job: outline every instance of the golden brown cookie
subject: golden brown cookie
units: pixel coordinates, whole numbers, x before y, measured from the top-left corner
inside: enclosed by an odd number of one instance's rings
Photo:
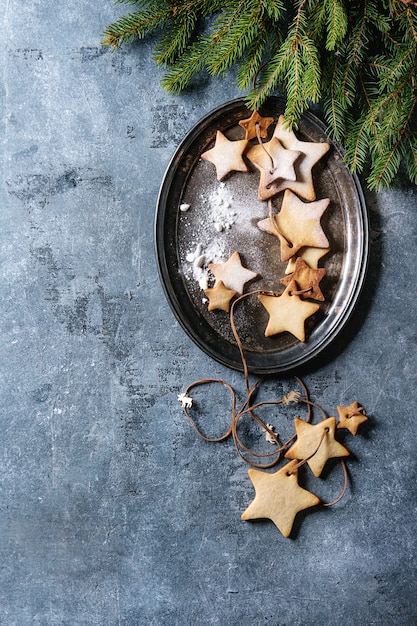
[[[287,285],[293,280],[297,283],[298,290],[306,292],[300,295],[303,297],[321,301],[325,300],[324,296],[319,286],[320,282],[326,273],[326,269],[322,268],[318,269],[312,269],[299,257],[296,261],[293,273],[280,279],[282,284]]]
[[[279,237],[281,244],[281,260],[286,261],[294,255],[303,247],[308,246],[322,248],[328,248],[329,244],[328,240],[321,226],[320,220],[330,202],[328,198],[313,202],[307,203],[302,202],[296,195],[289,190],[286,190],[284,196],[280,212],[273,216],[265,219],[258,222],[258,227],[262,230]]]
[[[330,144],[318,142],[307,142],[298,140],[293,131],[286,130],[284,117],[280,116],[274,131],[274,135],[287,150],[293,150],[302,152],[302,156],[297,160],[296,167],[297,178],[295,182],[285,181],[273,185],[273,192],[277,194],[285,189],[289,189],[301,196],[306,200],[311,201],[316,199],[316,193],[313,182],[312,169],[317,162],[327,153],[330,148]]]
[[[269,320],[265,332],[266,337],[275,335],[286,331],[292,333],[300,342],[305,342],[305,320],[311,316],[319,310],[320,306],[319,304],[302,300],[298,295],[291,294],[298,289],[296,283],[292,281],[281,295],[270,295],[260,294],[258,298],[269,314]]]
[[[257,137],[257,127],[259,130],[259,136],[262,138],[268,138],[267,128],[274,122],[274,117],[262,117],[258,111],[254,111],[250,118],[243,120],[239,121],[239,125],[245,130],[245,139],[249,140]]]
[[[255,498],[241,516],[242,520],[269,519],[273,522],[285,538],[290,536],[297,513],[306,509],[320,504],[320,500],[316,495],[301,487],[298,483],[298,476],[297,461],[292,461],[273,474],[255,469],[249,469],[248,473],[255,489]]]
[[[219,281],[214,287],[204,290],[205,294],[209,300],[208,309],[210,311],[220,309],[229,313],[231,301],[235,295],[237,295],[236,291],[226,288],[223,282]]]
[[[366,413],[362,406],[357,402],[357,401],[348,406],[337,406],[337,410],[339,418],[339,421],[336,428],[345,428],[349,430],[352,435],[356,435],[358,429],[360,425],[368,420]]]
[[[233,171],[238,171],[247,172],[248,168],[242,157],[247,145],[247,140],[229,141],[221,131],[217,131],[216,135],[215,146],[201,155],[202,158],[212,163],[216,169],[217,178],[220,182]]]
[[[261,173],[258,191],[258,198],[265,201],[277,193],[271,187],[279,180],[292,181],[296,181],[296,172],[294,166],[295,163],[300,156],[302,152],[285,149],[277,138],[273,137],[269,142],[255,145],[249,148],[247,152],[247,157],[257,168]]]
[[[243,294],[244,285],[256,277],[257,273],[243,267],[239,254],[236,250],[225,263],[212,263],[208,265],[209,270],[212,272],[216,279],[216,282],[222,281],[227,289],[233,290],[239,294]]]
[[[348,456],[350,453],[344,446],[335,440],[336,417],[330,417],[315,425],[295,417],[294,421],[297,437],[296,441],[285,454],[285,458],[304,460],[308,459],[307,462],[315,477],[319,477],[328,459]]]
[[[295,268],[295,264],[298,257],[302,258],[309,267],[313,269],[318,269],[318,263],[324,256],[330,252],[330,248],[317,248],[306,246],[299,249],[296,255],[295,255],[289,259],[287,266],[285,270],[285,274],[289,274],[293,272]]]

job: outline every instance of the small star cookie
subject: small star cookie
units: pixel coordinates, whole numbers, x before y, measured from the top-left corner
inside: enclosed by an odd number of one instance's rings
[[[317,248],[306,246],[301,248],[300,248],[296,255],[295,255],[289,259],[287,266],[285,270],[285,274],[289,274],[294,271],[296,262],[299,257],[303,259],[308,266],[313,269],[318,269],[318,264],[321,258],[330,252],[330,248]]]
[[[248,142],[247,140],[242,140],[232,141],[228,140],[222,132],[218,130],[216,136],[215,146],[207,151],[201,154],[202,158],[214,164],[216,170],[217,178],[220,182],[233,171],[238,171],[247,172],[248,168],[242,157]]]
[[[304,296],[315,300],[322,301],[326,300],[319,286],[319,283],[326,273],[326,269],[322,268],[318,269],[312,269],[304,262],[302,258],[298,257],[296,261],[293,273],[280,279],[282,284],[287,285],[293,280],[295,281],[300,291],[307,290]]]
[[[267,128],[274,122],[274,117],[262,117],[258,111],[254,111],[250,118],[243,120],[239,121],[239,125],[245,130],[245,139],[249,140],[257,137],[257,127],[259,131],[259,136],[262,138],[268,138]]]
[[[274,474],[254,469],[248,469],[249,477],[255,489],[255,498],[241,516],[242,520],[269,519],[273,522],[285,538],[290,536],[297,513],[306,509],[320,504],[320,500],[316,495],[301,487],[298,483],[298,476],[297,461],[291,461]]]
[[[265,201],[277,193],[271,188],[276,181],[281,180],[296,181],[296,173],[294,165],[301,154],[300,151],[289,150],[285,149],[277,138],[273,137],[270,142],[254,145],[247,152],[247,157],[257,168],[261,174],[258,192],[258,198]]]
[[[291,150],[299,151],[303,154],[297,162],[296,170],[297,172],[297,178],[295,182],[285,181],[273,186],[275,195],[285,189],[290,189],[302,197],[306,200],[311,201],[316,199],[316,194],[313,183],[312,170],[313,166],[327,153],[330,148],[330,144],[318,142],[307,142],[298,140],[294,132],[284,129],[284,117],[280,116],[274,131],[274,135],[286,149]]]
[[[319,310],[320,304],[304,301],[297,295],[291,293],[297,290],[297,286],[295,282],[291,281],[283,293],[279,296],[262,294],[258,295],[258,298],[269,314],[269,320],[265,332],[266,337],[281,333],[287,331],[294,335],[300,342],[305,342],[305,320],[311,316]]]
[[[239,294],[243,294],[244,285],[250,281],[257,277],[257,273],[242,266],[241,260],[238,252],[236,250],[225,263],[212,263],[208,265],[209,270],[212,272],[216,279],[216,282],[222,281],[227,289],[233,290]]]
[[[236,291],[228,289],[224,284],[223,281],[218,281],[214,287],[204,290],[205,295],[207,296],[209,300],[208,311],[212,311],[218,309],[220,309],[228,313],[230,309],[230,304],[232,299],[237,293]]]
[[[354,402],[348,406],[337,406],[337,411],[339,416],[339,420],[337,428],[345,428],[349,430],[352,435],[356,435],[360,425],[368,420],[366,413],[362,406],[357,403],[359,402]]]
[[[286,190],[284,196],[280,212],[271,218],[269,217],[258,222],[258,227],[262,230],[279,237],[281,244],[281,260],[286,261],[299,251],[302,247],[307,246],[322,248],[329,248],[329,242],[321,226],[320,220],[331,200],[327,198],[318,201],[307,203],[302,202],[296,195],[289,190]]]
[[[297,438],[295,442],[285,454],[285,458],[301,460],[306,460],[315,477],[319,477],[328,459],[348,456],[350,453],[344,446],[335,440],[336,417],[330,417],[317,424],[313,425],[298,418],[294,419]]]

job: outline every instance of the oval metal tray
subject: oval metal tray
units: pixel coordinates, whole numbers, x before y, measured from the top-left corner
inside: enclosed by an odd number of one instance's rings
[[[249,173],[235,172],[221,183],[217,180],[214,165],[201,158],[201,154],[213,146],[217,130],[221,131],[230,139],[244,139],[244,131],[238,122],[251,116],[243,100],[233,100],[208,113],[184,138],[170,162],[162,182],[157,203],[155,226],[155,244],[159,273],[166,296],[177,319],[185,331],[202,350],[220,363],[237,370],[243,369],[240,353],[231,329],[229,314],[220,310],[209,312],[196,267],[187,258],[200,247],[208,262],[226,261],[236,249],[244,266],[257,272],[261,277],[244,291],[259,289],[278,291],[284,290],[279,279],[285,275],[286,263],[280,262],[279,239],[258,229],[256,222],[268,216],[268,203],[258,200],[259,171],[250,166]],[[301,141],[327,141],[331,150],[312,168],[317,200],[329,197],[330,203],[321,221],[332,251],[319,264],[327,269],[320,285],[325,297],[319,312],[306,321],[307,339],[302,343],[287,332],[271,337],[263,336],[269,315],[255,296],[246,298],[236,307],[235,322],[244,348],[247,365],[250,373],[267,374],[292,372],[317,356],[336,338],[350,317],[363,285],[368,259],[368,224],[366,208],[359,181],[344,165],[341,149],[327,138],[323,124],[311,113],[304,114],[295,133]],[[261,115],[277,118],[284,112],[284,100],[271,97],[260,110]],[[281,193],[273,202],[277,213],[283,197]],[[184,212],[179,207],[185,203],[191,206]],[[275,124],[269,128],[272,135]]]

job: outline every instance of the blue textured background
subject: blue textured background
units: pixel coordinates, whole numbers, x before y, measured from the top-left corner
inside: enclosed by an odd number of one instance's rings
[[[151,44],[131,45],[114,54],[100,47],[103,28],[125,9],[105,0],[51,3],[46,0],[3,0],[1,7],[1,206],[0,486],[0,623],[5,626],[66,625],[240,625],[411,625],[417,623],[416,586],[416,347],[415,266],[417,193],[408,183],[385,194],[366,193],[371,225],[371,258],[367,283],[354,320],[340,342],[340,353],[303,377],[314,399],[333,415],[337,404],[362,403],[370,417],[368,429],[345,442],[352,451],[349,467],[351,481],[346,497],[337,506],[304,516],[293,540],[283,539],[271,522],[245,523],[239,517],[254,495],[245,467],[230,443],[211,445],[198,440],[182,413],[176,395],[195,378],[219,375],[243,394],[242,376],[218,366],[196,348],[177,325],[163,295],[154,258],[153,227],[155,205],[161,178],[180,139],[205,113],[237,95],[232,76],[218,81],[200,80],[190,92],[178,97],[168,96],[159,86],[160,73],[151,59]],[[341,473],[335,468],[319,486],[324,499],[331,499],[340,491]],[[268,380],[266,392],[275,393],[290,383]]]

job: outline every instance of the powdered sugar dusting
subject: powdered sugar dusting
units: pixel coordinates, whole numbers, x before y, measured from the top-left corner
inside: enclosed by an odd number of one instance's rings
[[[211,207],[212,211],[213,226],[216,232],[220,233],[231,228],[236,221],[237,213],[233,206],[233,195],[228,188],[225,183],[220,183],[219,187],[215,188],[210,195],[208,199],[209,206]]]
[[[237,244],[243,234],[245,239],[250,239],[250,230],[256,230],[256,219],[263,216],[266,210],[266,204],[257,200],[256,194],[248,196],[246,185],[242,185],[242,175],[244,180],[252,174],[235,174],[226,181],[213,183],[211,178],[210,184],[199,189],[195,198],[183,202],[191,207],[186,213],[182,213],[181,220],[183,231],[186,236],[182,238],[183,247],[182,252],[184,260],[182,269],[186,278],[195,281],[202,290],[206,289],[214,283],[214,278],[208,268],[209,263],[216,263],[225,262],[235,250],[245,254],[243,243]],[[252,258],[256,252],[251,245],[250,254]],[[251,267],[254,271],[258,271],[256,267]]]

